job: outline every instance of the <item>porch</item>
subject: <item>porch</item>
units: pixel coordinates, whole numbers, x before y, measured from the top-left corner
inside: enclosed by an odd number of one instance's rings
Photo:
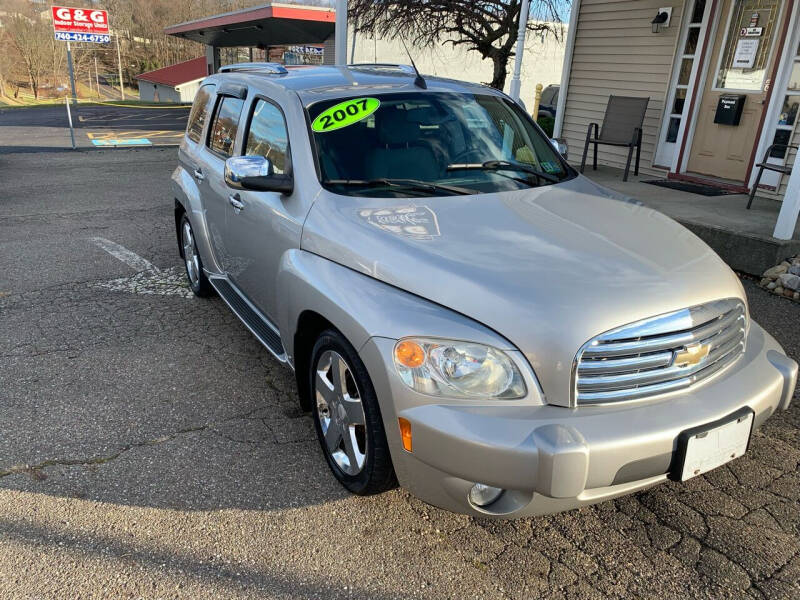
[[[622,182],[622,169],[599,165],[597,172],[586,166],[585,175],[600,184],[640,201],[647,206],[674,218],[695,233],[717,252],[733,269],[757,276],[786,258],[800,253],[800,222],[796,226],[792,240],[782,240],[772,236],[781,206],[779,201],[756,197],[750,210],[746,210],[748,196],[743,194],[734,194],[710,197],[649,184],[645,182],[664,178],[651,175],[630,176],[627,182]]]

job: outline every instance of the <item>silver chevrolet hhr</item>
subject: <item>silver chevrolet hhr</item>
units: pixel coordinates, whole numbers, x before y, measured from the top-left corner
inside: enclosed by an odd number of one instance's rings
[[[172,179],[178,242],[192,291],[202,298],[216,292],[268,350],[295,371],[301,406],[312,413],[322,450],[335,477],[354,494],[373,494],[400,484],[428,503],[465,514],[516,517],[561,511],[617,497],[670,479],[685,481],[743,455],[754,429],[792,400],[799,367],[749,315],[745,293],[735,274],[698,237],[667,217],[579,176],[528,115],[503,93],[483,86],[419,76],[408,67],[392,65],[294,68],[265,63],[233,65],[206,79],[197,95]]]

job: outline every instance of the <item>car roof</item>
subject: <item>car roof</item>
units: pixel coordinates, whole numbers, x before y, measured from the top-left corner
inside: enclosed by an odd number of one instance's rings
[[[334,98],[345,98],[357,95],[399,92],[450,92],[504,95],[494,89],[484,85],[437,77],[425,76],[426,90],[414,84],[416,74],[412,66],[392,64],[357,64],[345,66],[289,66],[284,68],[270,63],[263,63],[263,69],[253,62],[238,69],[236,65],[225,67],[225,71],[211,77],[245,84],[256,89],[266,89],[275,86],[296,92],[305,105]]]

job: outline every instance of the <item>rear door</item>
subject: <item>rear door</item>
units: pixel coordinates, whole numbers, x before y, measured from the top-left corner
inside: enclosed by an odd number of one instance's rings
[[[235,95],[226,93],[225,87],[221,85],[205,145],[198,155],[198,176],[201,180],[200,186],[209,230],[209,237],[217,261],[223,270],[228,271],[231,267],[231,257],[225,233],[230,193],[224,179],[225,160],[233,155],[242,110],[244,103],[243,95],[240,90],[235,90]]]
[[[295,191],[289,196],[280,193],[229,189],[228,193],[242,206],[239,210],[230,207],[226,237],[231,257],[228,273],[239,289],[265,314],[275,323],[277,319],[275,283],[281,259],[287,250],[299,247],[303,221],[307,211],[300,201],[297,189],[298,178],[295,174]],[[278,103],[264,96],[255,96],[248,108],[247,128],[244,132],[240,154],[249,156],[260,155],[270,160],[276,173],[292,173],[292,165],[290,137],[284,113]]]

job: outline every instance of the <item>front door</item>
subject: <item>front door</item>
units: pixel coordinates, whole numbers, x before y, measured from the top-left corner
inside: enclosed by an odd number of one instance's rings
[[[779,51],[778,41],[783,24],[783,0],[725,0],[721,3],[720,24],[716,35],[702,98],[696,118],[696,129],[688,163],[687,171],[744,183],[757,136],[760,132],[763,112],[767,109],[767,93],[773,67]],[[743,97],[744,103],[738,125],[714,123],[722,95],[728,97],[724,101],[729,104],[738,97]]]
[[[229,189],[228,193],[236,202],[236,208],[230,206],[227,220],[226,239],[231,258],[228,268],[228,275],[242,292],[268,317],[274,322],[278,321],[276,282],[280,264],[288,250],[299,248],[305,214],[297,192],[287,196],[277,192]],[[243,137],[242,154],[248,156],[263,156],[269,160],[275,173],[282,174],[291,172],[289,137],[284,114],[276,103],[258,96],[253,99],[249,111],[248,128]]]

